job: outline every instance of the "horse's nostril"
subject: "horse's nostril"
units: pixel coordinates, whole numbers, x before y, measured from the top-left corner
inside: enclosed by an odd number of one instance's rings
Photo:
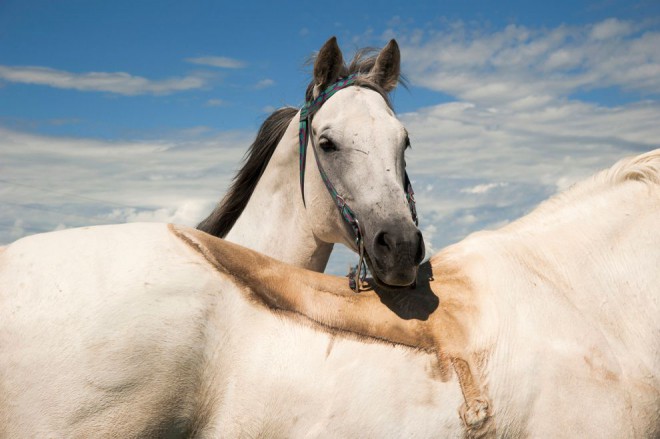
[[[389,267],[388,269],[407,267],[419,265],[422,261],[425,255],[425,244],[421,232],[417,229],[409,229],[405,231],[392,227],[382,229],[374,235],[373,244],[373,256],[377,259],[381,267]]]
[[[377,247],[381,247],[388,251],[392,249],[388,237],[388,233],[384,231],[380,231],[376,236],[375,239],[375,243]]]

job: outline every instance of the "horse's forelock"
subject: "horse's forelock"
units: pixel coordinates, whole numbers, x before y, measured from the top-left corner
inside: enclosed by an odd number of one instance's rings
[[[366,47],[358,50],[349,64],[342,67],[340,77],[344,78],[350,75],[357,74],[355,85],[373,90],[379,93],[383,98],[389,107],[392,108],[392,104],[388,92],[376,82],[370,74],[374,68],[379,53],[379,49],[370,47]],[[314,99],[314,89],[315,85],[313,80],[308,84],[305,95],[305,100],[308,102]],[[400,75],[399,84],[406,87],[406,78]],[[315,60],[315,55],[308,60],[307,64],[313,65]]]

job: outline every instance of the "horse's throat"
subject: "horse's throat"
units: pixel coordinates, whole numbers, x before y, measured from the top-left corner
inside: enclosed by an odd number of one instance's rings
[[[333,244],[324,242],[314,236],[310,226],[306,222],[304,208],[290,197],[299,195],[297,193],[286,196],[282,194],[265,194],[255,192],[239,219],[226,236],[226,240],[249,248],[286,263],[311,270],[322,272],[326,266],[333,248]]]

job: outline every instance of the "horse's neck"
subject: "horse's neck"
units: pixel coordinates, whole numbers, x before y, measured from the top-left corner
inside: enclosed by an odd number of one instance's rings
[[[520,358],[542,358],[544,352],[553,352],[557,346],[571,346],[578,354],[575,358],[590,358],[598,354],[604,370],[618,370],[617,361],[623,358],[642,367],[656,364],[660,340],[652,330],[656,325],[660,310],[658,295],[660,256],[660,235],[657,231],[657,219],[660,215],[660,187],[654,184],[636,181],[622,181],[596,187],[575,187],[579,192],[569,192],[550,200],[526,217],[498,231],[475,235],[459,245],[478,244],[484,260],[482,278],[487,280],[485,287],[480,288],[482,316],[479,332],[485,334],[485,328],[492,324],[501,352],[529,349],[537,350],[519,354]],[[543,363],[547,370],[573,366],[565,356],[544,356]],[[494,362],[503,374],[513,373],[507,361]],[[519,341],[534,339],[535,343],[527,344]],[[526,368],[521,359],[519,370]],[[529,369],[539,366],[530,364]]]
[[[529,274],[535,273],[549,282],[554,290],[566,296],[579,308],[591,312],[595,310],[594,303],[599,302],[599,309],[609,309],[622,311],[631,298],[623,294],[624,290],[636,289],[634,296],[639,298],[650,291],[649,287],[657,277],[658,249],[657,219],[660,214],[660,199],[657,185],[636,181],[625,181],[612,184],[591,195],[572,199],[570,192],[563,199],[551,200],[555,205],[543,206],[518,225],[514,223],[502,231],[509,243],[509,253],[518,255],[518,259]]]
[[[650,377],[658,366],[657,352],[660,348],[656,327],[660,309],[658,295],[660,256],[660,236],[657,232],[657,219],[660,214],[659,188],[642,182],[625,181],[583,198],[575,198],[569,193],[547,204],[521,221],[494,232],[476,234],[460,243],[461,248],[472,247],[482,260],[480,270],[470,277],[481,312],[478,321],[468,325],[478,337],[471,341],[471,350],[491,352],[486,374],[491,383],[512,383],[509,392],[502,386],[491,386],[490,393],[494,406],[507,406],[511,412],[526,413],[531,407],[529,403],[545,391],[552,394],[542,377],[571,380],[571,376],[582,376],[584,364],[598,364],[599,373],[617,380],[623,376]],[[560,410],[548,401],[553,410]]]
[[[243,212],[224,239],[252,249],[284,262],[311,270],[322,272],[325,268],[334,244],[323,242],[314,235],[303,205],[299,183],[299,174],[297,118],[294,118],[277,147]]]

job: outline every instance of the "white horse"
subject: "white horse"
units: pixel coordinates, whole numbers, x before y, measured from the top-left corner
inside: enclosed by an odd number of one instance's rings
[[[660,229],[660,154],[659,150],[625,161],[543,204],[532,214],[496,232],[481,232],[437,254],[421,272],[416,290],[353,294],[343,279],[299,269],[193,229],[155,224],[132,224],[67,230],[24,238],[0,250],[0,438],[171,437],[449,437],[478,436],[525,437],[656,437],[660,432]]]
[[[232,187],[219,205],[197,228],[291,264],[316,271],[324,271],[334,243],[342,243],[357,252],[363,243],[366,261],[373,275],[385,285],[408,285],[415,280],[417,267],[424,257],[424,243],[411,215],[408,199],[409,184],[405,171],[404,151],[409,145],[408,134],[391,109],[387,94],[398,85],[400,73],[400,55],[397,43],[393,40],[375,56],[369,56],[367,51],[360,51],[349,65],[345,67],[342,54],[333,36],[320,50],[315,60],[313,78],[306,93],[306,101],[314,104],[303,109],[310,114],[304,135],[300,136],[301,112],[294,108],[284,108],[276,111],[265,121],[249,151],[244,166],[234,179]],[[338,212],[337,205],[344,202],[359,224],[361,240],[357,243],[355,233]],[[332,187],[330,193],[321,177],[320,165]],[[305,144],[310,139],[310,154],[301,153],[301,143]]]

